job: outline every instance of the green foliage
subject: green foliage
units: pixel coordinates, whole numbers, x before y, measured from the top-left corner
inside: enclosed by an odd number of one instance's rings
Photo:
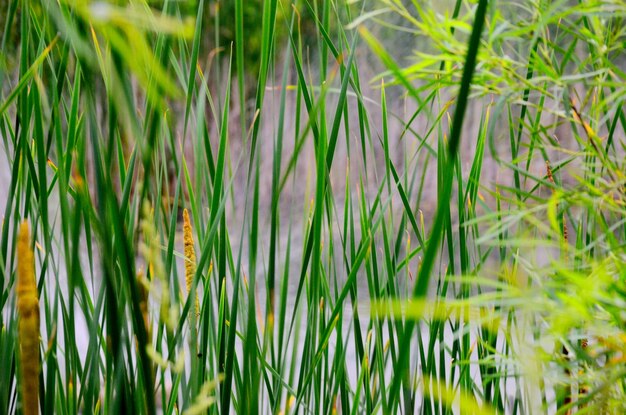
[[[3,27],[0,55],[0,198],[0,309],[3,313],[0,334],[0,413],[22,413],[16,303],[16,246],[18,225],[26,219],[32,228],[41,322],[39,393],[40,413],[385,413],[625,413],[626,389],[626,144],[625,2],[621,1],[308,1],[33,1],[11,0],[0,4]],[[195,243],[195,268],[183,248],[181,214],[186,208]],[[385,71],[369,80],[373,56]]]
[[[243,30],[245,34],[244,51],[247,63],[246,67],[251,78],[256,79],[259,73],[262,43],[262,16],[263,0],[252,0],[242,2]],[[235,25],[235,1],[217,2],[213,7],[209,7],[205,13],[208,28],[217,18],[219,19],[218,38],[220,43],[216,46],[228,52],[231,44],[236,43],[235,34],[236,30]],[[275,34],[276,38],[284,40],[284,31],[282,36]]]

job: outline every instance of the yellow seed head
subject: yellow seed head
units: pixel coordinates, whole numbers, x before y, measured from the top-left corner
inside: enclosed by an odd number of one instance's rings
[[[28,223],[24,221],[20,227],[17,243],[17,283],[16,287],[18,324],[18,337],[21,361],[21,386],[23,415],[38,415],[38,379],[40,366],[39,359],[39,338],[40,334],[38,294],[34,266],[34,255],[30,245],[30,239]]]
[[[190,293],[192,286],[194,277],[196,270],[196,258],[195,251],[192,228],[189,216],[187,209],[184,209],[183,214],[183,235],[184,243],[185,265],[185,277],[187,292]],[[199,316],[199,301],[196,293],[195,306],[196,316]]]
[[[151,329],[148,306],[149,298],[149,290],[148,283],[145,278],[143,272],[139,271],[137,275],[137,284],[139,291],[140,304],[140,308],[147,334],[150,340],[152,334]]]

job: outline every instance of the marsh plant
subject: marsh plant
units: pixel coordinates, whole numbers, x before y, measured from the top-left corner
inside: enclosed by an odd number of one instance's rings
[[[626,120],[626,2],[619,0],[430,1],[372,0],[144,1],[8,0],[0,5],[2,32],[0,48],[0,310],[0,412],[30,414],[153,413],[330,414],[377,413],[470,414],[621,414],[626,412]]]

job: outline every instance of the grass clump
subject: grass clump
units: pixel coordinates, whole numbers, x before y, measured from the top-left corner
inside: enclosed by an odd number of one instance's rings
[[[0,362],[0,409],[8,413],[338,413],[511,414],[624,413],[626,381],[624,303],[626,296],[626,118],[623,114],[626,5],[618,1],[456,1],[452,2],[236,0],[221,10],[216,2],[9,1],[0,10],[4,14],[0,61],[0,192],[3,219],[0,231]]]

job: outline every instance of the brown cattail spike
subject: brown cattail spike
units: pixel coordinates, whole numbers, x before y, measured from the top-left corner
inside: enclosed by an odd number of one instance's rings
[[[21,379],[20,384],[22,396],[22,414],[27,415],[38,415],[38,379],[40,367],[39,354],[40,321],[37,285],[35,278],[34,261],[34,254],[30,244],[29,225],[25,220],[20,227],[17,243],[17,283],[16,287],[18,323],[18,336],[21,364]]]
[[[185,277],[187,292],[189,294],[191,290],[196,269],[196,259],[192,227],[187,209],[184,209],[183,214],[183,233],[184,243],[185,265]],[[197,294],[196,293],[195,306],[196,316],[199,316],[199,303]]]
[[[548,161],[546,161],[547,179],[548,177],[549,182],[553,184],[555,183],[550,165]]]

